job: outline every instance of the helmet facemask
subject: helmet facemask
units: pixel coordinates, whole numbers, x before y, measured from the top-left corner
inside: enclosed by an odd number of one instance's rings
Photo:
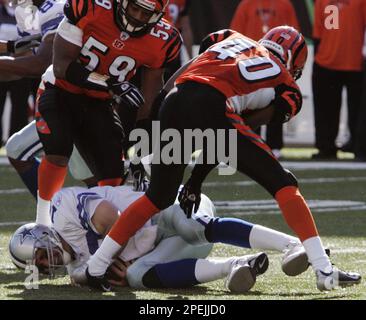
[[[57,233],[53,230],[49,228],[49,232],[44,232],[41,236],[37,238],[34,244],[33,253],[33,258],[32,265],[36,266],[41,274],[47,274],[50,278],[54,278],[58,275],[65,275],[65,264],[69,261],[65,261],[65,252],[62,246],[61,240]],[[48,263],[46,267],[38,262],[42,259],[47,258]]]
[[[115,15],[115,21],[118,27],[123,31],[127,32],[131,36],[137,37],[146,34],[154,26],[160,21],[164,14],[164,10],[168,2],[164,3],[163,8],[156,8],[156,1],[144,0],[116,0],[115,3],[114,13]],[[134,10],[139,10],[146,17],[145,21],[141,21],[137,19],[128,12]]]

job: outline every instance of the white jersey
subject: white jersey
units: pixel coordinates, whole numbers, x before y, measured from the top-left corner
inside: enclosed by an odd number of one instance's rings
[[[86,266],[86,263],[91,255],[95,253],[102,241],[102,237],[96,230],[91,220],[97,207],[101,201],[106,200],[112,203],[122,212],[132,203],[145,194],[144,193],[132,191],[131,187],[122,186],[116,187],[104,186],[106,187],[96,187],[89,189],[78,187],[64,188],[55,195],[52,200],[50,213],[53,226],[55,230],[72,248],[74,252],[74,260],[67,265],[68,272],[73,279],[79,283],[83,283]],[[143,256],[155,248],[156,243],[158,226],[149,219],[145,224],[129,241],[119,257],[124,261],[129,261]],[[198,214],[202,220],[206,216],[212,216],[214,209],[212,202],[203,194]],[[172,215],[177,216],[179,211],[183,212],[178,205],[173,205],[159,213],[156,217],[155,221],[157,221],[159,217]]]
[[[65,0],[45,0],[43,4],[38,8],[32,5],[25,6],[21,5],[17,6],[15,11],[15,15],[17,22],[19,36],[23,37],[29,35],[37,34],[41,34],[43,40],[48,34],[55,33],[59,24],[62,20],[64,16],[63,9],[65,4]]]

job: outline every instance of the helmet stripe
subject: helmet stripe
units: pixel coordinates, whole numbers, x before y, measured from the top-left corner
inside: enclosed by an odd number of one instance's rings
[[[295,62],[297,57],[306,44],[304,40],[295,51],[293,57],[293,62]]]

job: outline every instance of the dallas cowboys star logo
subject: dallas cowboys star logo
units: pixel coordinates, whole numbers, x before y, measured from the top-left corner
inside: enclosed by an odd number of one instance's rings
[[[20,237],[20,241],[22,245],[24,241],[25,241],[27,237],[34,237],[34,233],[33,235],[32,230],[33,229],[25,227],[22,232],[20,232],[18,236]]]

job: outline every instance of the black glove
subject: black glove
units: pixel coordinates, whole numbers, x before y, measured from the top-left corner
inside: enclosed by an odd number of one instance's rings
[[[144,167],[142,163],[137,164],[133,164],[131,161],[130,165],[130,168],[131,174],[133,181],[133,189],[134,191],[145,192],[148,188],[149,184],[149,180],[147,179],[146,174]]]
[[[121,83],[110,83],[113,82],[108,80],[107,83],[109,88],[112,92],[113,96],[113,98],[117,104],[123,104],[139,109],[145,102],[144,98],[139,89],[131,83],[127,81],[125,81]]]
[[[32,35],[26,36],[14,41],[7,41],[7,51],[12,54],[20,54],[28,51],[29,49],[37,47],[40,45],[42,36],[40,35],[42,34],[35,34],[37,35]]]
[[[190,178],[184,186],[179,193],[178,199],[180,203],[180,206],[189,219],[190,218],[192,214],[192,210],[194,209],[195,214],[198,210],[200,204],[201,198],[201,185],[196,185],[198,184],[193,183],[192,179]]]

